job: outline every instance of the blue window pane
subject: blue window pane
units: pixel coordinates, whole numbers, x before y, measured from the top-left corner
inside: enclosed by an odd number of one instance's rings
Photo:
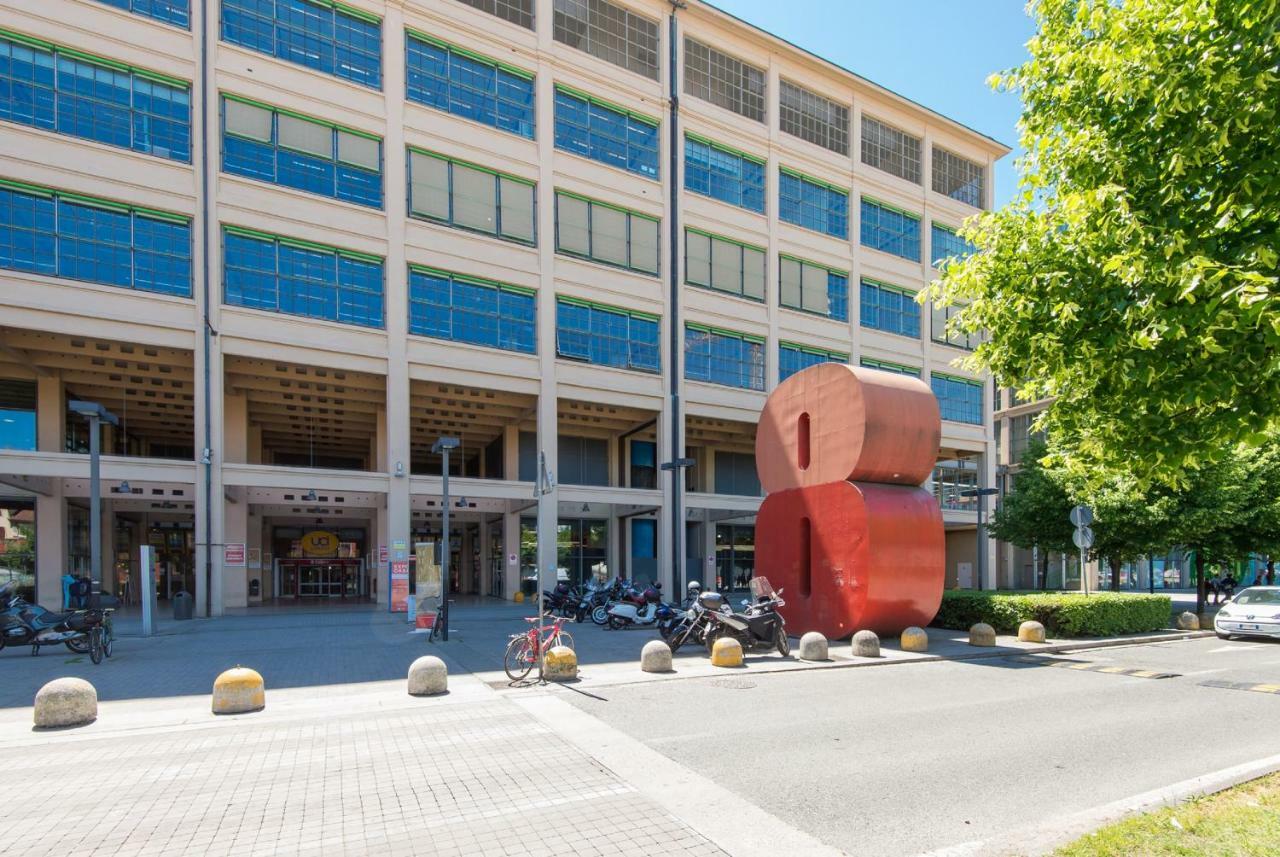
[[[749,341],[739,337],[686,327],[685,348],[685,378],[693,380],[700,380],[745,389],[764,390],[764,349],[761,343]]]
[[[785,380],[793,374],[808,367],[828,362],[846,362],[847,358],[839,355],[800,349],[785,345],[780,347],[779,354],[779,382]]]
[[[983,404],[983,387],[980,383],[963,380],[944,375],[932,374],[930,381],[932,389],[938,400],[942,419],[974,424],[982,424]]]
[[[591,311],[589,307],[559,302],[557,302],[557,346],[559,356],[589,361],[591,355],[590,348],[590,323]]]
[[[973,253],[975,248],[972,243],[962,238],[954,231],[933,222],[931,230],[931,265],[938,266],[944,259],[953,258],[962,259]]]
[[[846,276],[835,272],[828,272],[828,313],[831,318],[841,321],[848,321],[848,280]]]
[[[779,177],[779,216],[783,221],[840,238],[848,238],[848,195],[838,190],[821,185],[788,172],[782,171]]]
[[[56,252],[55,203],[52,199],[0,188],[0,268],[52,275],[57,272]]]
[[[288,148],[279,144],[279,118],[272,118],[271,141],[265,142],[236,136],[224,128],[222,169],[229,173],[269,182],[328,197],[376,208],[383,207],[382,171],[365,169],[338,160],[338,132],[329,128],[330,148],[325,156]]]
[[[861,202],[861,227],[860,240],[863,245],[914,261],[920,261],[920,222],[918,218],[876,203],[864,198]]]
[[[182,296],[190,295],[192,278],[191,263],[190,228],[188,224],[164,221],[134,215],[134,287],[138,289]]]
[[[106,4],[123,10],[150,17],[156,20],[189,29],[190,21],[189,0],[98,0]]]
[[[409,280],[409,331],[414,334],[526,353],[535,353],[535,313],[533,296],[487,284],[455,279],[447,275],[411,270]]]
[[[652,123],[557,89],[555,101],[555,144],[557,148],[652,178],[658,177],[658,127]]]
[[[225,41],[376,89],[381,85],[381,26],[328,4],[312,3],[305,0],[222,0],[221,34]]]
[[[226,232],[224,236],[224,301],[232,305],[378,328],[384,325],[383,262],[355,258],[326,248],[294,246],[285,241]]]
[[[410,35],[406,41],[406,96],[410,100],[531,139],[534,135],[534,82],[489,63],[456,53],[442,46],[431,44]]]
[[[658,345],[658,324],[655,320],[634,317],[624,311],[595,306],[586,306],[557,300],[557,354],[562,357],[587,361],[599,365],[656,372],[659,368]]]
[[[919,338],[921,311],[912,294],[885,287],[873,282],[864,280],[861,285],[860,326],[915,338]]]
[[[59,233],[58,274],[64,277],[127,287],[132,281],[131,216],[128,212],[117,212],[60,200],[57,207]]]
[[[11,121],[179,161],[190,162],[190,89],[165,84],[122,70],[0,39],[0,119]]]
[[[757,162],[697,140],[685,138],[685,188],[746,209],[764,213],[764,166]]]

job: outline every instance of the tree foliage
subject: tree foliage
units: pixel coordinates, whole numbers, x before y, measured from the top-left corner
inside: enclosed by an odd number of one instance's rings
[[[967,363],[1032,398],[1054,397],[1044,424],[1079,473],[1100,480],[1107,473],[1131,473],[1142,483],[1175,481],[1242,442],[1256,445],[1280,413],[1280,308],[1276,295],[1280,226],[1280,0],[1031,0],[1038,26],[1027,63],[993,78],[996,87],[1020,93],[1025,107],[1019,126],[1025,151],[1021,193],[1009,206],[971,220],[964,232],[980,252],[947,266],[929,294],[938,303],[964,305],[955,323],[962,330],[988,333]]]
[[[1012,489],[1003,499],[990,520],[988,531],[992,537],[1024,549],[1039,547],[1043,566],[1048,560],[1049,551],[1069,553],[1076,551],[1072,539],[1073,527],[1068,519],[1073,503],[1064,482],[1058,474],[1048,470],[1041,463],[1047,452],[1044,440],[1032,439],[1020,461],[1021,467],[1013,479]],[[1043,574],[1043,568],[1036,570],[1036,574]]]

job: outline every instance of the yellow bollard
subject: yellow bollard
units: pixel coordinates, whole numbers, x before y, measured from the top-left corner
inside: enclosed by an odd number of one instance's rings
[[[544,658],[543,678],[548,681],[560,682],[573,680],[577,678],[577,659],[574,650],[566,646],[556,646],[547,651]]]
[[[524,599],[524,595],[522,591],[517,591],[513,598],[514,603],[523,603]]]
[[[1029,620],[1021,623],[1018,630],[1018,638],[1020,642],[1039,643],[1045,643],[1045,630],[1043,625],[1038,622]]]
[[[905,629],[902,633],[900,639],[900,646],[902,651],[913,652],[926,652],[928,649],[928,637],[926,632],[920,627],[913,626]]]
[[[996,634],[992,626],[986,623],[977,623],[970,628],[969,635],[969,645],[983,647],[991,647],[996,645]]]
[[[712,666],[725,667],[743,667],[743,654],[741,645],[737,639],[729,637],[721,637],[714,642],[711,657]]]
[[[263,677],[251,668],[237,667],[220,673],[214,683],[212,698],[212,710],[214,714],[232,714],[252,712],[262,710],[265,706],[265,691]]]

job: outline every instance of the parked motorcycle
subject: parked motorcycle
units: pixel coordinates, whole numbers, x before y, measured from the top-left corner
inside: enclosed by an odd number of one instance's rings
[[[567,618],[575,618],[581,598],[577,590],[565,581],[559,581],[551,591],[543,590],[543,610],[544,614],[558,615]]]
[[[57,613],[27,602],[19,596],[13,583],[0,586],[0,650],[9,645],[31,645],[31,655],[37,655],[42,646],[62,644],[76,654],[89,654],[93,664],[99,664],[104,656],[111,657],[113,638],[109,608],[98,608]]]
[[[731,614],[732,610],[722,595],[713,591],[702,592],[700,584],[695,581],[688,586],[689,594],[685,602],[686,606],[685,610],[678,612],[675,620],[665,627],[660,625],[658,629],[674,654],[686,643],[701,645],[705,643],[707,631],[712,627],[713,621],[709,613]]]
[[[626,580],[619,576],[613,580],[609,587],[597,598],[590,612],[591,620],[597,625],[603,626],[608,624],[609,616],[609,609],[616,603],[627,601],[643,605],[642,594],[635,590]]]
[[[588,618],[597,607],[605,607],[604,618],[607,623],[607,607],[612,589],[593,577],[586,585],[583,590],[575,612],[576,621],[583,622]]]
[[[662,618],[670,618],[674,609],[661,601],[661,583],[654,582],[636,596],[634,590],[621,600],[608,607],[608,628],[619,629],[632,625],[651,625],[656,623]]]
[[[738,640],[744,652],[774,649],[784,657],[789,654],[790,646],[783,618],[777,609],[786,605],[781,596],[781,591],[775,591],[765,577],[756,577],[751,580],[750,586],[753,598],[742,612],[725,613],[707,610],[706,615],[710,622],[703,638],[709,654],[713,650],[715,642],[722,637],[730,637]]]

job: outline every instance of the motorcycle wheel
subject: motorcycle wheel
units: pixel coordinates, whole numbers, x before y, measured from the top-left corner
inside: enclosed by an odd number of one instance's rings
[[[66,648],[72,652],[78,654],[85,654],[89,653],[89,643],[87,637],[83,636],[74,638],[65,641]]]
[[[712,630],[707,632],[704,638],[704,641],[708,655],[713,655],[714,645],[720,634],[717,630]]]
[[[790,650],[789,638],[786,632],[785,627],[780,621],[775,632],[775,645],[778,652],[782,657],[788,657]]]
[[[576,623],[584,623],[588,615],[586,607],[580,607],[575,613],[573,618]]]
[[[609,615],[608,618],[608,627],[611,629],[618,630],[624,628],[626,624],[626,621],[617,616]]]
[[[607,607],[603,605],[598,605],[591,612],[591,619],[594,624],[601,626],[608,624],[609,618]]]
[[[100,664],[103,659],[103,650],[102,633],[100,627],[94,627],[89,634],[89,653],[91,660],[94,665]]]

